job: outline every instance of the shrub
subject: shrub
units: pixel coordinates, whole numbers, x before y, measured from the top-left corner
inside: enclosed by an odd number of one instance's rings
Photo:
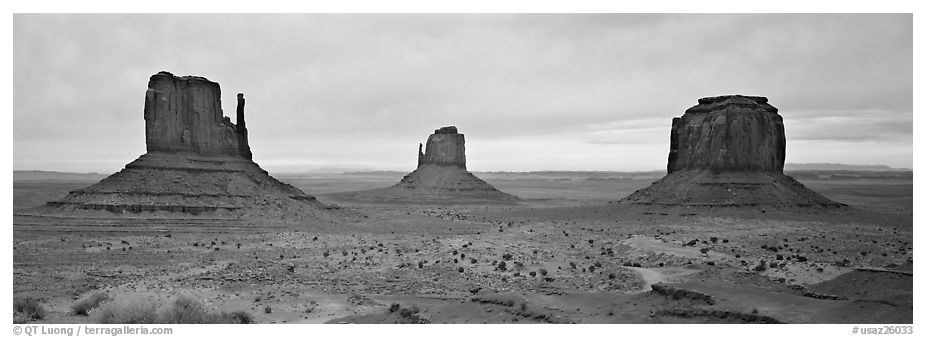
[[[389,312],[392,313],[397,311],[400,309],[400,305],[397,303],[392,303],[391,305],[390,303]]]
[[[532,277],[534,277],[538,274],[534,271],[530,271],[529,274]]]
[[[27,323],[31,320],[30,319],[24,315],[18,312],[14,312],[13,315],[13,324],[23,324]]]
[[[206,312],[201,303],[192,298],[184,296],[180,296],[174,301],[172,305],[158,315],[158,320],[165,323],[188,324],[217,323],[212,321],[212,317]]]
[[[232,312],[224,315],[228,315],[232,321],[228,323],[244,324],[248,324],[253,323],[253,318],[249,313],[242,311],[235,311],[237,312]]]
[[[545,276],[549,273],[548,272],[546,269],[539,269],[539,271],[540,275]]]
[[[766,261],[762,260],[758,266],[753,269],[756,271],[761,272],[767,270],[767,265]]]
[[[14,297],[13,304],[14,313],[19,314],[24,320],[42,319],[46,316],[46,309],[35,299],[31,297]]]
[[[505,261],[502,261],[498,263],[496,268],[501,271],[505,271],[507,270],[507,266]]]
[[[109,295],[103,292],[94,292],[85,297],[72,305],[71,308],[73,314],[87,316],[90,311],[99,307],[104,302],[110,299]]]
[[[410,308],[403,308],[399,309],[399,315],[406,318],[410,318],[414,315],[420,312],[420,310],[416,305],[412,305],[412,307]]]

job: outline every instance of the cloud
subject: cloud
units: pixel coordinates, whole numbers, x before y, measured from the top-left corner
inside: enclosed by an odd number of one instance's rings
[[[346,162],[399,166],[410,160],[407,153],[439,126],[457,125],[471,144],[485,143],[497,156],[490,163],[470,154],[469,160],[485,164],[484,169],[504,168],[530,170],[540,161],[578,167],[624,169],[628,161],[603,162],[600,153],[627,144],[659,152],[635,157],[635,166],[664,167],[670,122],[701,97],[737,93],[767,96],[785,118],[789,139],[911,142],[912,126],[912,16],[908,14],[849,15],[747,14],[714,15],[548,14],[503,15],[241,14],[83,14],[15,14],[14,25],[14,168],[24,168],[33,160],[62,170],[82,159],[63,156],[77,151],[90,163],[136,155],[144,152],[142,106],[147,77],[161,70],[204,76],[223,85],[226,115],[234,108],[234,93],[243,91],[248,99],[248,126],[256,160],[271,162],[317,163],[324,167]],[[889,158],[888,163],[911,166],[912,152]],[[818,149],[822,159],[837,162],[843,158]],[[862,114],[863,119],[833,121],[826,118]],[[553,141],[568,145],[565,153],[550,151]],[[99,172],[119,167],[100,166]]]
[[[845,113],[827,113],[806,114],[807,117],[786,120],[786,135],[789,140],[802,140],[811,141],[815,140],[843,142],[903,142],[912,143],[913,132],[912,113],[895,113],[888,111],[862,111],[858,110]]]

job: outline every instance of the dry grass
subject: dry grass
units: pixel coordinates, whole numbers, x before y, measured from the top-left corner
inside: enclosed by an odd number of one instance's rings
[[[98,323],[105,324],[152,324],[157,322],[157,307],[155,303],[139,299],[123,302],[111,302],[102,307],[96,319]]]
[[[253,319],[249,313],[241,311],[235,312],[214,312],[207,309],[198,300],[182,295],[169,305],[159,309],[153,302],[138,299],[124,302],[111,302],[102,308],[97,319],[98,323],[105,324],[245,324],[252,323]]]
[[[73,314],[86,316],[93,310],[100,307],[102,304],[110,299],[109,295],[103,292],[95,292],[91,293],[72,305],[71,308]]]
[[[35,299],[31,297],[14,297],[13,301],[14,323],[24,323],[33,320],[39,320],[44,318],[46,314],[45,308]]]

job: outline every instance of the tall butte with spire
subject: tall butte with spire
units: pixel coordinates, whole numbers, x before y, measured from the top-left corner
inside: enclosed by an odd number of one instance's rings
[[[450,204],[485,203],[515,203],[519,198],[503,192],[469,172],[466,167],[465,138],[454,125],[437,129],[428,138],[426,145],[419,144],[417,169],[402,178],[399,183],[391,187],[365,191],[341,193],[332,196],[338,199],[368,202],[400,202]]]
[[[690,108],[680,117],[673,118],[672,122],[667,169],[668,174],[648,187],[637,191],[623,199],[624,202],[643,204],[709,206],[746,206],[755,205],[816,207],[841,205],[809,189],[783,173],[785,157],[785,136],[783,120],[777,108],[769,104],[766,97],[730,95],[698,99],[698,105]]]
[[[178,76],[162,71],[150,77],[145,95],[144,115],[147,152],[118,172],[89,187],[71,192],[62,200],[47,202],[44,211],[75,213],[107,211],[132,217],[186,217],[207,214],[213,217],[279,219],[301,220],[318,215],[325,207],[312,196],[274,178],[252,161],[244,115],[244,94],[238,93],[236,124],[222,114],[220,84],[198,76]]]

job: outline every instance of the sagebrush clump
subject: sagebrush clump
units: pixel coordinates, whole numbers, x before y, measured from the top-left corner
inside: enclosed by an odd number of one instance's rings
[[[173,303],[159,309],[156,303],[143,299],[136,299],[122,302],[112,301],[101,308],[97,322],[103,324],[246,324],[254,322],[252,316],[248,313],[243,311],[229,312],[215,312],[208,310],[196,299],[185,296],[180,296]]]
[[[39,301],[31,297],[14,297],[13,301],[14,323],[18,324],[27,322],[31,320],[39,320],[44,318],[46,314],[46,311]]]
[[[71,306],[71,310],[74,315],[78,315],[87,316],[89,312],[100,307],[106,301],[110,300],[110,296],[104,292],[93,292],[78,301]]]

